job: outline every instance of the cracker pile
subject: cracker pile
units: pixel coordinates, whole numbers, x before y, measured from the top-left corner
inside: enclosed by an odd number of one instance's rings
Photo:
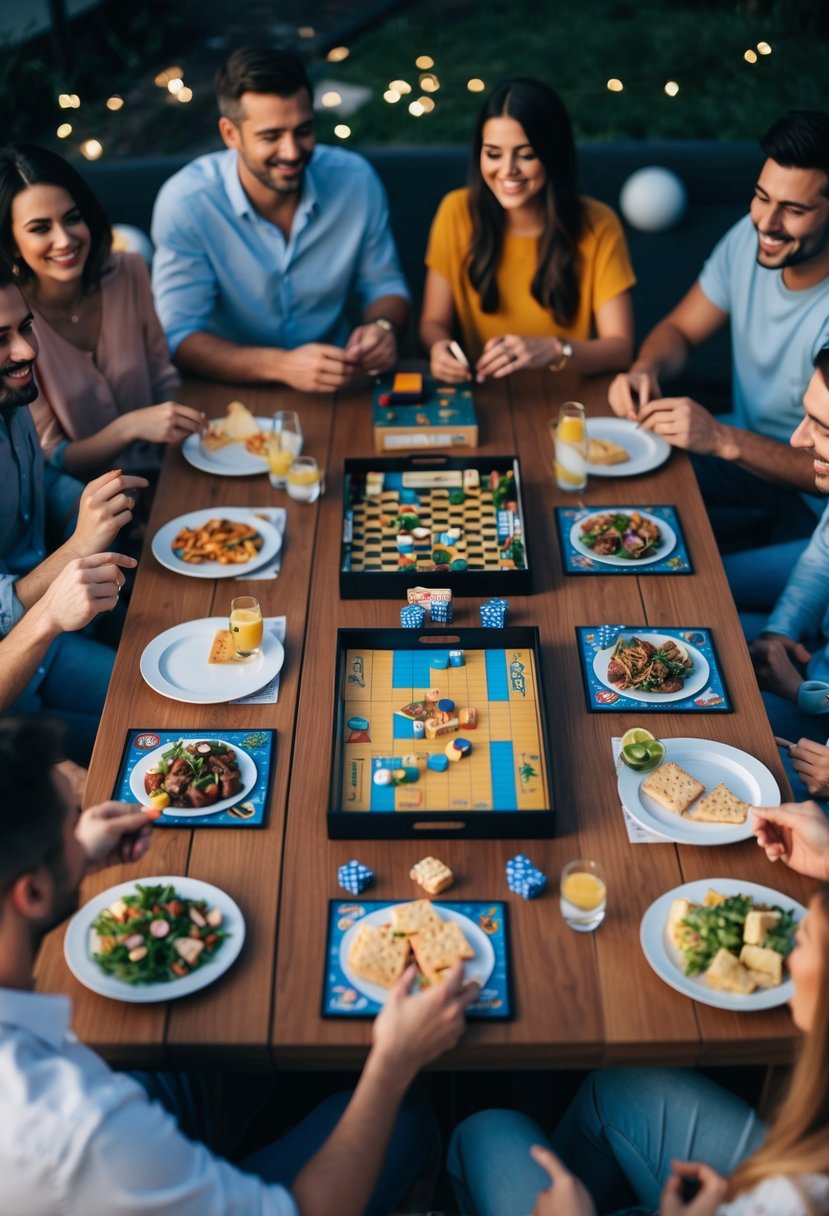
[[[661,765],[642,782],[641,791],[648,795],[667,810],[695,821],[725,824],[741,824],[745,822],[750,805],[739,798],[721,782],[703,798],[699,797],[706,792],[704,785],[674,762],[668,762]],[[690,808],[697,799],[701,799],[692,812]]]
[[[423,979],[430,984],[442,982],[447,971],[458,959],[474,959],[474,951],[456,921],[444,920],[426,899],[393,906],[391,910],[391,923],[379,926],[364,924],[358,930],[349,954],[348,965],[356,976],[386,988],[392,987],[402,976],[413,954]]]

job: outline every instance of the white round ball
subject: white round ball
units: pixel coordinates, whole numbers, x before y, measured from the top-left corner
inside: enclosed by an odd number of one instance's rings
[[[149,267],[152,262],[154,249],[150,238],[140,229],[131,225],[113,224],[113,243],[112,247],[115,252],[137,252],[143,257]]]
[[[666,168],[653,166],[639,169],[629,177],[622,188],[619,201],[621,211],[630,226],[646,232],[661,232],[676,226],[684,216],[687,204],[687,195],[683,183],[675,173]]]

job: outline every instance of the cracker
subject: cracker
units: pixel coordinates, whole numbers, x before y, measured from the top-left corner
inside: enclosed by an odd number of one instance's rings
[[[217,631],[212,644],[208,659],[211,664],[223,663],[234,661],[236,657],[236,648],[229,629],[222,629]]]
[[[596,465],[613,465],[625,462],[630,459],[628,451],[620,445],[611,441],[590,436],[588,440],[588,452],[587,459],[589,463]]]
[[[410,871],[410,878],[420,884],[429,895],[436,895],[449,888],[455,879],[451,870],[439,859],[429,856],[416,863]]]
[[[412,934],[430,926],[439,926],[443,923],[429,900],[424,899],[394,906],[391,911],[393,928],[396,933],[407,934]]]
[[[687,817],[697,821],[730,824],[741,824],[745,822],[750,805],[740,799],[723,783],[719,783],[706,797],[700,800],[693,812]]]
[[[663,807],[677,814],[681,814],[705,791],[703,785],[674,762],[669,762],[661,765],[642,782],[640,791],[647,794]]]
[[[757,945],[743,944],[740,955],[740,961],[750,972],[757,985],[761,987],[775,987],[783,983],[783,958],[777,951]]]
[[[750,994],[757,986],[756,980],[746,967],[732,954],[724,948],[720,948],[704,974],[712,987],[725,991],[735,992],[744,995]]]
[[[410,941],[418,966],[425,976],[432,981],[438,978],[437,973],[450,967],[459,959],[474,959],[474,951],[457,923],[453,921],[440,921],[439,926],[429,926],[411,936]]]
[[[390,925],[378,926],[362,925],[356,935],[350,950],[348,960],[350,969],[358,977],[389,989],[400,979],[407,965],[410,951],[409,940],[395,933]]]

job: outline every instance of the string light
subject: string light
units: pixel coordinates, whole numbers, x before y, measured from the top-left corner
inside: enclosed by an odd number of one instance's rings
[[[402,96],[412,92],[412,88],[410,84],[404,80],[392,80],[389,84],[389,89],[396,92]]]
[[[440,83],[436,75],[430,73],[426,73],[420,77],[420,85],[422,89],[428,93],[437,92],[440,88]]]
[[[420,101],[416,100],[409,103],[408,110],[412,116],[417,117],[422,116],[425,111]]]
[[[334,134],[341,139],[347,139],[351,134],[351,128],[345,124],[337,124],[334,128]]]
[[[191,101],[193,96],[193,90],[186,86],[184,86],[177,92],[176,97],[177,101],[181,103],[187,103]]]
[[[435,102],[433,98],[424,95],[419,98],[417,104],[419,104],[423,113],[430,113],[434,111],[435,107]]]
[[[331,108],[341,105],[342,99],[340,93],[333,91],[328,91],[321,96],[321,103],[324,107]]]
[[[298,36],[304,39],[313,39],[316,35],[315,27],[310,26],[302,26],[297,29]]]
[[[180,92],[185,87],[182,77],[174,77],[167,81],[167,89],[170,94],[174,96]]]
[[[680,86],[676,81],[670,80],[664,84],[664,91],[667,96],[674,97],[680,92]]]
[[[747,49],[744,53],[743,59],[750,64],[755,64],[758,60],[758,56],[756,52],[751,49]]]
[[[762,55],[768,55],[772,53],[772,48],[769,43],[765,41],[757,42],[757,51]]]
[[[112,95],[107,99],[106,104],[107,109],[114,112],[119,111],[124,105],[124,99],[119,95]]]
[[[68,138],[72,133],[73,129],[71,123],[63,123],[58,126],[56,132],[57,138],[63,139]]]
[[[612,78],[607,81],[606,87],[609,91],[617,93],[623,91],[624,86],[622,81],[617,78]]]
[[[154,78],[154,83],[158,88],[166,89],[170,80],[183,77],[183,70],[180,66],[174,65],[159,72]]]
[[[347,59],[350,54],[349,48],[342,46],[338,46],[330,49],[326,56],[328,62],[338,63]]]
[[[469,92],[476,93],[483,92],[486,88],[485,83],[481,78],[471,78],[467,83],[466,87]]]
[[[385,101],[390,104],[394,104],[401,99],[401,95],[397,90],[389,89],[384,92],[383,96]]]
[[[434,61],[429,55],[421,55],[416,58],[415,65],[418,69],[427,70],[434,67]]]
[[[76,109],[80,107],[81,102],[77,94],[68,94],[64,93],[59,95],[58,102],[60,108],[65,109],[72,108]]]
[[[84,157],[89,160],[96,160],[100,158],[104,150],[102,145],[97,139],[87,139],[80,144],[80,149]]]

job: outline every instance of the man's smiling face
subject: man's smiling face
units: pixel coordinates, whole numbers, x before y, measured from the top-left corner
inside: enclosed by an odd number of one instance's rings
[[[27,405],[37,397],[38,391],[32,368],[38,352],[38,345],[33,332],[33,317],[17,287],[10,285],[0,287],[0,410],[6,411],[21,406]]]
[[[829,248],[829,201],[826,175],[818,169],[786,168],[769,158],[765,163],[755,187],[751,208],[751,217],[758,235],[757,263],[767,268],[775,269],[804,264],[820,256]]]
[[[816,489],[821,493],[829,495],[829,384],[826,377],[829,373],[829,359],[825,359],[814,371],[804,397],[805,416],[790,440],[791,445],[796,448],[809,451],[813,458]]]

